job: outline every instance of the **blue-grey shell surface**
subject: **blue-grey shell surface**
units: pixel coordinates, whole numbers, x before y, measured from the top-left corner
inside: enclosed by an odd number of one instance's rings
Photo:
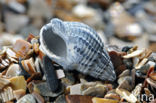
[[[76,70],[84,74],[92,76],[99,79],[104,80],[114,81],[116,78],[116,76],[113,65],[107,52],[104,47],[104,45],[97,33],[90,27],[85,24],[78,22],[66,22],[56,18],[51,20],[51,22],[42,27],[41,31],[40,32],[40,36],[41,50],[47,55],[54,61],[59,64],[66,70]]]

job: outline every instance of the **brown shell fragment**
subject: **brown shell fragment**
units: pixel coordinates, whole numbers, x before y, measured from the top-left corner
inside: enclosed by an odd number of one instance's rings
[[[105,95],[106,100],[107,99],[120,100],[120,96],[117,94],[110,93],[110,94]]]
[[[66,95],[66,99],[67,103],[92,103],[92,98],[94,97],[88,96],[74,95]]]
[[[153,80],[149,78],[146,79],[146,80],[148,84],[149,84],[153,87],[156,88],[156,81]]]
[[[41,80],[42,78],[41,73],[35,72],[37,73],[33,73],[26,81],[27,81],[27,84],[33,80]]]
[[[27,56],[28,51],[31,49],[32,45],[28,42],[24,40],[20,39],[16,41],[16,42],[13,46],[13,50],[17,53],[17,57],[20,57],[25,58],[25,56]]]
[[[24,68],[30,75],[36,72],[35,66],[33,58],[31,58],[29,59],[23,60],[21,61],[22,65]]]
[[[154,80],[156,81],[156,72],[153,72],[149,74],[149,77]]]
[[[31,42],[32,39],[36,37],[32,34],[29,34],[26,40],[29,42]]]
[[[119,101],[118,100],[114,100],[110,99],[100,98],[95,97],[92,99],[93,103],[119,103]]]
[[[116,69],[115,70],[115,71],[117,75],[117,76],[121,74],[123,70],[124,71],[126,68],[127,67],[123,64],[123,60],[122,56],[126,53],[122,52],[111,51],[110,50],[109,55],[113,64],[114,68],[118,68]]]

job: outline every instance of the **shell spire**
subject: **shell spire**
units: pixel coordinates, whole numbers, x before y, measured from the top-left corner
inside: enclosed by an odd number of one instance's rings
[[[77,22],[68,22],[62,21],[59,19],[52,19],[50,23],[43,26],[40,32],[40,37],[41,47],[44,53],[49,56],[52,60],[61,65],[66,70],[76,70],[84,74],[89,75],[102,80],[106,80],[113,81],[116,79],[116,75],[112,63],[108,54],[104,47],[104,45],[100,38],[97,34],[92,28],[85,24]]]

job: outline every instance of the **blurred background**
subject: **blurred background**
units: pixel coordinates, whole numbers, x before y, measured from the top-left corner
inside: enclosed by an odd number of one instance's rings
[[[14,43],[17,39],[21,38],[25,39],[29,34],[38,35],[40,30],[43,25],[47,23],[53,18],[59,18],[63,20],[70,21],[79,21],[87,24],[96,30],[101,37],[104,43],[107,44],[117,45],[121,47],[126,46],[132,46],[137,45],[141,48],[149,48],[156,52],[156,0],[0,0],[0,48],[5,45],[10,45]]]

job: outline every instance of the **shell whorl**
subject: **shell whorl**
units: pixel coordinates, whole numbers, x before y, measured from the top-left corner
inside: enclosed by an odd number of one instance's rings
[[[48,29],[49,29],[50,32],[44,33],[41,28],[40,37],[41,45],[43,49],[44,54],[45,53],[53,60],[64,67],[64,69],[68,70],[72,70],[74,69],[84,74],[86,74],[102,80],[106,80],[113,81],[116,79],[116,74],[115,74],[113,66],[109,56],[107,52],[104,47],[104,45],[100,38],[94,30],[90,27],[82,23],[76,22],[64,22],[58,19],[52,19],[51,23],[47,25],[51,25],[43,28]],[[65,54],[59,55],[58,57],[62,58],[60,59],[56,59],[55,56],[51,56],[51,53],[57,56],[57,53],[55,54],[52,48],[55,48],[54,45],[50,46],[46,46],[54,40],[55,42],[55,46],[57,47],[57,45],[60,41],[55,40],[57,38],[50,38],[54,35],[57,35],[64,40],[64,42],[66,47],[59,50],[66,51]],[[49,35],[47,36],[43,36],[43,34],[45,35]],[[48,41],[48,42],[46,41],[47,39]],[[67,56],[62,56],[65,55]],[[57,23],[58,21],[58,25]]]

